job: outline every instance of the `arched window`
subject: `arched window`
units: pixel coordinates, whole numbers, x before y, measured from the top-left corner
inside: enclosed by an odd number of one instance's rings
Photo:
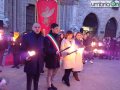
[[[117,26],[117,22],[115,18],[114,17],[110,19],[109,19],[106,25],[105,32],[105,37],[110,37],[108,36],[112,37],[116,37]]]
[[[97,34],[98,24],[98,20],[95,14],[93,13],[91,13],[87,15],[83,23],[83,27],[84,31],[83,33],[87,33],[85,32],[89,31],[91,35],[96,35]]]

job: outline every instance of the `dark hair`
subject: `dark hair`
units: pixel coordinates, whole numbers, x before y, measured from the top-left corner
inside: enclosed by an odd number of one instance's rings
[[[73,35],[72,31],[68,30],[65,35],[65,38],[66,40],[68,36],[72,34]]]
[[[25,34],[27,34],[27,32],[23,32],[23,36]]]
[[[85,34],[89,34],[87,33],[91,34],[90,33],[89,31]]]
[[[58,24],[54,23],[51,24],[51,30],[52,28],[55,29],[53,28],[60,26]]]
[[[12,33],[13,35],[13,32],[9,32]]]
[[[83,33],[83,28],[80,28],[80,32]]]
[[[84,35],[80,32],[77,32],[75,37],[79,34]]]

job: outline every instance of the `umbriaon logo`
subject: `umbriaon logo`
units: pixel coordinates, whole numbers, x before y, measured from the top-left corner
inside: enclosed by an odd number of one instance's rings
[[[119,1],[91,1],[91,7],[119,7]]]

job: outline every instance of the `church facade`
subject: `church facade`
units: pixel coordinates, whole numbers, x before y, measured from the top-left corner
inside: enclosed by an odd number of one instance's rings
[[[84,29],[84,35],[88,30],[93,35],[95,35],[99,37],[105,37],[109,36],[116,37],[120,35],[120,8],[117,10],[112,9],[114,8],[92,8],[91,6],[91,2],[92,0],[61,0],[60,3],[60,7],[58,4],[58,19],[57,21],[60,27],[60,29],[62,29],[66,31],[68,30],[72,30],[73,32],[80,31],[80,27]],[[0,1],[4,1],[4,19],[8,19],[6,27],[4,21],[3,27],[7,34],[8,33],[11,31],[19,31],[20,33],[21,34],[26,31],[30,31],[33,23],[35,22],[35,0],[2,0]],[[0,20],[3,20],[1,17],[0,18]],[[100,1],[98,0],[93,0],[95,1]]]

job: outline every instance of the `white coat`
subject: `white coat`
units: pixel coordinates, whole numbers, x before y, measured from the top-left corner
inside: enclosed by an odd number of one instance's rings
[[[69,53],[74,51],[77,49],[73,48],[70,48],[62,52],[63,62],[63,68],[66,69],[71,69],[75,67],[75,59],[76,53],[73,53],[69,55],[67,55],[67,51]],[[72,47],[70,46],[75,47],[75,40],[71,40],[71,44],[70,41],[66,40],[68,39],[63,39],[61,43],[61,50],[63,50],[68,47]]]
[[[82,50],[79,51],[81,52],[77,51],[76,53],[75,62],[75,67],[71,70],[76,71],[82,71],[83,69],[82,54]],[[77,49],[79,49],[77,45],[76,44]]]

